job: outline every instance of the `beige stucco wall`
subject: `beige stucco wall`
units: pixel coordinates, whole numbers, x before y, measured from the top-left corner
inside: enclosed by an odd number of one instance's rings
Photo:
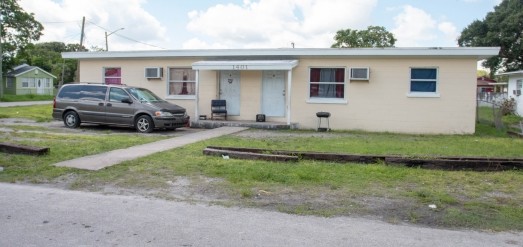
[[[131,86],[135,86],[147,88],[159,96],[163,98],[167,99],[168,94],[167,80],[168,68],[174,67],[185,68],[190,68],[194,60],[185,59],[179,60],[157,59],[138,59],[134,60],[128,59],[111,59],[107,60],[82,60],[80,66],[80,82],[92,82],[99,83],[103,82],[103,67],[120,67],[122,71],[122,83]],[[188,114],[191,115],[191,119],[194,119],[195,105],[195,97],[191,99],[182,99],[174,100],[168,99],[171,102],[179,105],[187,109]],[[160,79],[146,79],[144,75],[144,67],[163,67],[163,77]],[[207,97],[208,93],[207,90],[215,92],[216,88],[202,87],[201,90]]]
[[[473,133],[475,129],[475,113],[476,61],[472,59],[360,59],[334,60],[301,59],[298,67],[293,71],[292,122],[298,122],[300,128],[316,128],[317,124],[316,111],[327,111],[331,113],[330,126],[334,129],[357,129],[371,131],[380,131],[414,133]],[[307,103],[308,98],[308,68],[316,66],[370,67],[370,81],[348,82],[345,93],[348,104],[323,104]],[[415,98],[406,96],[410,89],[410,67],[438,67],[438,79],[440,98]]]
[[[297,67],[292,71],[291,122],[298,123],[298,128],[313,129],[317,127],[316,111],[331,111],[330,126],[334,130],[349,129],[411,133],[443,133],[452,134],[473,133],[475,128],[476,61],[472,59],[350,59],[300,59]],[[101,82],[103,78],[103,67],[122,67],[122,83],[134,86],[147,87],[163,98],[167,96],[167,75],[168,67],[189,67],[194,62],[201,60],[183,59],[116,59],[112,60],[82,60],[80,70],[81,80],[85,82]],[[370,67],[370,81],[348,82],[348,74],[345,90],[346,104],[321,104],[308,102],[308,79],[310,67]],[[230,116],[229,120],[255,120],[255,115],[260,112],[262,71],[241,71],[241,97],[240,116]],[[440,98],[415,98],[407,96],[410,86],[410,67],[438,67],[438,87]],[[219,71],[200,71],[199,106],[199,114],[210,115],[210,100],[218,97]],[[162,79],[148,80],[144,78],[144,67],[164,67],[164,75]],[[186,108],[192,119],[195,119],[195,99],[170,99],[170,101]],[[278,121],[285,122],[286,118],[269,118],[268,121]]]

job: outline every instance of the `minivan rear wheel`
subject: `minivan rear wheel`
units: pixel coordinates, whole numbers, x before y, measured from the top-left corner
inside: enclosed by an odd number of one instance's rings
[[[138,131],[142,133],[149,133],[153,131],[154,127],[154,123],[152,119],[152,118],[147,115],[144,115],[140,116],[136,119],[135,126],[137,130]]]
[[[77,113],[73,111],[68,111],[68,112],[64,114],[63,121],[64,121],[64,125],[69,128],[75,128],[79,127],[81,122],[79,117]]]

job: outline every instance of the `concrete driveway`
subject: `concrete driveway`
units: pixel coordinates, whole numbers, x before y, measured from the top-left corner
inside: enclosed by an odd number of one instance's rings
[[[523,245],[523,233],[496,233],[435,229],[399,224],[395,225],[369,219],[344,217],[328,218],[290,215],[253,209],[229,208],[160,200],[138,197],[107,195],[22,185],[0,184],[0,246],[202,246],[391,246],[506,246],[511,247]]]

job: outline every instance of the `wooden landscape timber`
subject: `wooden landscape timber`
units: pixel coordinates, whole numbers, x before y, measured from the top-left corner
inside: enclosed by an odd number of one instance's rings
[[[22,154],[39,155],[43,155],[49,153],[49,147],[42,147],[26,146],[10,143],[0,143],[0,152],[4,152],[14,154]]]
[[[282,161],[286,162],[291,161],[295,162],[299,160],[297,156],[271,154],[255,153],[245,152],[230,150],[226,150],[209,148],[205,148],[202,152],[206,155],[221,156],[226,156],[231,158],[244,159],[260,160],[275,161]]]
[[[428,169],[451,170],[495,171],[519,169],[523,169],[523,159],[511,158],[464,157],[412,157],[388,155],[368,155],[348,154],[313,152],[263,149],[247,148],[209,146],[204,150],[204,154],[210,155],[210,153],[217,155],[228,153],[231,158],[252,159],[262,159],[276,161],[288,161],[282,158],[277,157],[295,157],[296,159],[311,160],[316,160],[345,163],[384,163],[388,165],[414,167],[418,167]]]

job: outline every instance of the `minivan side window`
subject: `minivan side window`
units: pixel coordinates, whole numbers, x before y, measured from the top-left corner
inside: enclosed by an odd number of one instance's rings
[[[81,99],[83,100],[100,101],[104,101],[107,89],[107,87],[103,86],[84,86],[81,91]]]
[[[76,85],[73,86],[69,86],[63,87],[58,96],[60,98],[65,99],[80,100],[101,101],[105,100],[106,90],[107,92],[107,86],[98,86]]]
[[[123,89],[119,88],[110,88],[109,97],[109,101],[112,102],[120,102],[125,98],[129,98],[129,96]]]

